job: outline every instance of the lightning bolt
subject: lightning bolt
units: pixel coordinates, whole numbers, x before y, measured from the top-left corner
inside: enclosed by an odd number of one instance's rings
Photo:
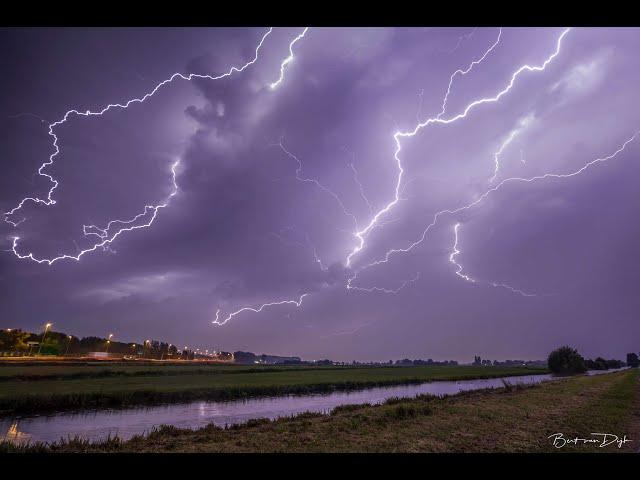
[[[279,142],[273,146],[279,146],[282,151],[290,158],[296,162],[298,166],[295,172],[295,178],[299,181],[305,183],[310,183],[333,198],[339,206],[344,214],[344,215],[352,219],[356,229],[358,228],[358,222],[356,216],[348,210],[338,194],[318,181],[317,179],[305,177],[302,173],[303,169],[302,161],[295,155],[285,148],[282,137]]]
[[[398,174],[394,199],[383,208],[377,212],[370,222],[363,230],[357,231],[354,235],[358,240],[358,244],[346,258],[346,266],[350,267],[352,258],[364,248],[366,237],[381,217],[391,210],[400,201],[400,192],[404,171],[400,157],[402,149],[401,139],[414,137],[424,128],[434,124],[450,124],[466,118],[470,112],[479,106],[497,102],[512,89],[517,78],[524,72],[537,72],[544,71],[549,64],[559,55],[563,39],[571,29],[567,28],[562,32],[557,41],[555,51],[545,59],[542,64],[535,66],[526,64],[517,69],[511,76],[509,84],[492,97],[487,97],[476,100],[467,105],[461,113],[449,118],[442,118],[443,110],[436,116],[419,123],[411,131],[397,131],[393,136],[396,147],[394,154],[394,158],[398,167]],[[386,262],[391,253],[408,250],[404,249],[391,249],[385,256],[385,261],[377,261],[364,267],[365,268]],[[481,59],[473,62],[477,65],[489,54],[485,52]],[[446,110],[446,99],[450,91],[450,87],[443,103],[444,110]],[[497,45],[497,41],[486,51],[489,52]],[[471,66],[465,70],[470,72]],[[455,78],[455,71],[451,78]]]
[[[512,130],[500,147],[494,154],[494,172],[492,176],[489,180],[489,183],[493,183],[497,177],[499,172],[500,167],[500,163],[499,159],[502,154],[506,148],[510,145],[517,136],[521,134],[524,129],[529,125],[532,120],[532,116],[527,116],[519,122],[519,124],[516,128]],[[521,162],[525,163],[522,159],[522,149],[521,152]]]
[[[332,190],[321,183],[316,179],[303,176],[303,163],[299,158],[285,147],[281,137],[280,141],[272,146],[278,146],[287,156],[295,161],[297,165],[295,173],[295,178],[302,183],[310,183],[334,199],[341,209],[344,215],[352,219],[357,230],[358,226],[357,218],[348,210],[338,195]],[[216,310],[216,319],[211,323],[222,326],[236,316],[244,312],[249,312],[260,313],[263,309],[271,306],[284,305],[293,305],[300,307],[304,298],[311,294],[307,292],[299,296],[298,300],[287,300],[265,303],[256,307],[243,307],[227,315],[224,319],[220,319],[221,309]],[[316,247],[312,246],[307,235],[306,237],[307,243],[312,249],[315,261],[323,272],[327,270],[317,253]],[[272,232],[273,235],[284,241],[281,236]]]
[[[98,111],[93,111],[87,110],[83,112],[73,109],[66,112],[63,118],[48,125],[48,131],[53,140],[54,151],[46,162],[43,163],[38,170],[38,174],[47,178],[54,185],[49,189],[46,201],[36,197],[27,197],[21,201],[18,205],[8,212],[5,212],[5,221],[12,223],[8,218],[21,209],[24,204],[30,202],[37,203],[41,203],[45,205],[55,205],[56,201],[52,197],[53,193],[60,183],[50,175],[42,172],[45,168],[53,164],[55,158],[59,153],[58,139],[57,135],[53,132],[54,128],[63,124],[73,115],[83,116],[87,117],[92,116],[101,116],[110,110],[116,108],[126,109],[131,105],[135,103],[142,103],[152,96],[165,85],[169,84],[178,78],[184,80],[190,81],[194,78],[217,80],[230,76],[235,72],[241,72],[258,60],[258,53],[268,35],[273,31],[271,27],[262,38],[256,49],[254,58],[239,68],[234,66],[223,74],[217,76],[194,74],[184,75],[180,73],[175,73],[168,78],[159,83],[149,92],[142,97],[129,100],[123,104],[110,104]]]
[[[296,300],[285,300],[267,303],[263,304],[258,307],[244,307],[238,310],[227,315],[224,319],[220,320],[220,314],[221,310],[219,308],[216,312],[216,318],[211,323],[219,325],[224,325],[233,318],[243,312],[250,311],[256,313],[260,313],[264,308],[272,306],[292,304],[296,306],[296,307],[300,307],[304,298],[310,294],[308,293],[304,293]]]
[[[362,183],[360,182],[358,172],[353,162],[353,161],[348,164],[353,173],[353,181],[357,184],[359,191],[360,196],[364,202],[367,206],[369,210],[370,215],[373,215],[373,207],[366,195]]]
[[[461,223],[456,223],[454,227],[454,244],[451,253],[449,257],[449,262],[457,267],[455,274],[466,281],[475,284],[476,280],[467,275],[463,273],[463,266],[456,261],[456,257],[461,253],[458,249],[458,244],[459,240],[458,233]]]
[[[84,226],[83,229],[85,236],[96,235],[103,240],[89,248],[82,250],[76,255],[65,254],[51,259],[35,257],[33,253],[23,254],[19,253],[17,249],[20,237],[14,237],[11,251],[20,259],[29,259],[37,263],[51,265],[58,261],[67,259],[79,261],[82,256],[101,248],[106,249],[115,239],[119,237],[122,233],[148,227],[154,222],[159,210],[167,207],[170,201],[178,192],[178,186],[176,182],[176,169],[181,162],[178,160],[171,166],[173,189],[166,199],[158,205],[149,205],[145,206],[144,211],[129,220],[113,220],[108,223],[106,227],[102,229],[94,226]],[[149,220],[145,223],[139,224],[135,224],[139,219],[144,217],[152,211]],[[112,225],[126,225],[116,229],[115,233],[110,233]],[[98,232],[90,231],[92,229]]]
[[[455,258],[462,252],[458,249],[459,239],[459,228],[461,225],[459,222],[454,225],[454,244],[452,248],[452,251],[449,257],[449,262],[453,264],[456,268],[455,274],[467,282],[476,284],[478,281],[463,272],[465,268]],[[492,282],[487,283],[494,287],[503,288],[525,297],[534,297],[539,296],[536,294],[528,293],[504,283]]]
[[[309,29],[309,27],[306,27],[301,34],[294,38],[294,40],[290,43],[289,48],[289,56],[282,61],[280,69],[280,75],[278,79],[274,82],[270,84],[270,88],[274,89],[281,84],[284,79],[284,75],[286,67],[294,60],[293,48],[296,43],[304,37]]]
[[[398,170],[394,199],[376,213],[365,228],[355,232],[354,236],[359,240],[358,244],[346,258],[346,266],[351,267],[351,258],[364,248],[366,236],[380,223],[380,218],[390,211],[400,200],[400,189],[404,172],[400,156],[402,148],[401,139],[415,136],[424,128],[432,124],[450,124],[465,118],[472,110],[481,105],[497,102],[512,89],[518,77],[524,72],[542,72],[559,55],[564,37],[572,30],[567,27],[558,37],[555,50],[539,65],[533,66],[526,64],[517,69],[511,76],[510,80],[504,88],[492,97],[481,98],[468,104],[460,114],[447,118],[443,118],[446,111],[447,102],[455,76],[468,74],[476,64],[481,63],[500,41],[502,30],[500,29],[496,40],[479,59],[474,61],[465,69],[459,69],[451,75],[440,113],[436,116],[419,123],[411,131],[397,131],[393,136],[396,147],[394,155]],[[356,270],[346,284],[347,290],[371,292],[397,293],[408,284],[416,281],[418,277],[404,282],[399,288],[394,290],[381,287],[372,287],[368,288],[353,286],[352,283],[357,277],[358,272],[376,265],[387,262],[392,254],[408,252],[424,241],[428,233],[442,215],[449,214],[456,214],[474,207],[484,200],[489,195],[508,183],[515,182],[530,182],[551,178],[569,178],[580,174],[593,165],[615,158],[632,141],[640,134],[638,131],[612,154],[592,160],[576,171],[564,174],[549,173],[529,178],[513,177],[503,180],[494,187],[488,190],[474,201],[459,208],[442,210],[435,214],[432,221],[425,229],[421,237],[406,248],[388,250],[383,260],[379,260]],[[456,223],[454,229],[454,246],[448,260],[456,266],[456,275],[471,283],[477,283],[475,279],[464,273],[464,268],[455,258],[461,253],[458,248],[460,223]],[[511,132],[494,156],[495,167],[494,174],[489,180],[493,182],[499,170],[499,158],[505,149],[524,128],[527,122],[523,120],[518,128]],[[528,293],[504,283],[491,282],[487,284],[497,288],[504,288],[510,291],[528,297],[537,295]],[[223,323],[239,313],[248,309],[255,312],[271,304],[265,304],[257,309],[246,307],[228,316]],[[300,307],[302,296],[299,301],[288,300],[283,303],[293,303]],[[275,302],[276,306],[284,302]]]
[[[317,252],[317,248],[313,245],[309,237],[308,233],[305,233],[305,243],[300,242],[295,240],[288,240],[278,233],[274,232],[271,232],[271,236],[272,235],[280,240],[284,245],[289,246],[295,246],[303,248],[308,248],[313,254],[314,262],[318,264],[323,272],[327,272],[327,267],[325,267]],[[287,227],[281,230],[296,230],[292,227]]]
[[[306,183],[311,183],[334,199],[345,214],[354,221],[356,244],[345,258],[346,267],[351,268],[352,259],[365,248],[367,238],[373,230],[388,224],[381,220],[400,202],[405,172],[401,160],[402,140],[416,136],[422,129],[434,124],[448,125],[464,119],[479,106],[498,102],[505,95],[510,92],[519,76],[526,72],[542,72],[560,53],[563,40],[571,29],[564,29],[557,40],[555,50],[541,64],[533,66],[526,64],[516,70],[505,87],[493,96],[474,100],[456,115],[445,118],[448,100],[455,80],[471,72],[475,66],[480,65],[501,42],[502,31],[500,27],[496,40],[480,56],[465,68],[456,70],[450,77],[439,114],[420,122],[418,117],[422,106],[422,92],[415,127],[406,131],[397,130],[393,135],[395,147],[393,156],[396,163],[398,172],[393,199],[373,214],[374,210],[365,193],[353,163],[349,164],[362,198],[369,208],[371,216],[369,222],[363,229],[359,228],[357,218],[350,212],[337,194],[317,180],[303,176],[303,165],[300,159],[284,147],[282,140],[277,144],[286,155],[297,162],[296,180]],[[377,287],[365,288],[351,285],[360,271],[386,262],[395,254],[409,252],[424,241],[441,216],[458,214],[475,207],[491,194],[509,183],[529,183],[546,179],[565,179],[579,175],[594,165],[612,160],[640,135],[639,130],[611,154],[589,161],[580,168],[568,173],[547,173],[529,178],[517,177],[506,178],[487,190],[473,201],[462,206],[438,211],[418,239],[404,248],[393,248],[387,251],[383,258],[355,270],[346,283],[346,290],[395,294],[419,279],[420,273],[404,282],[396,289]],[[194,78],[217,80],[242,71],[257,61],[262,44],[271,32],[269,27],[256,48],[254,58],[241,67],[232,67],[225,73],[217,76],[175,73],[142,97],[130,100],[123,104],[110,104],[98,111],[88,111],[68,110],[61,120],[48,124],[48,131],[53,140],[54,151],[38,170],[38,174],[48,178],[52,185],[45,199],[26,197],[13,209],[5,213],[5,221],[15,227],[26,219],[15,222],[10,218],[27,203],[54,205],[53,193],[58,186],[58,181],[42,171],[53,164],[60,151],[54,129],[67,121],[71,115],[86,116],[101,115],[113,108],[128,108],[131,104],[144,102],[161,88],[177,79],[190,81]],[[103,227],[92,225],[83,225],[84,236],[95,236],[101,241],[92,247],[81,251],[76,256],[64,255],[50,259],[38,259],[32,253],[22,254],[17,251],[19,237],[14,237],[12,251],[16,257],[50,265],[62,259],[79,260],[81,256],[99,248],[110,249],[110,245],[121,233],[151,226],[159,210],[166,207],[177,193],[176,169],[180,164],[178,160],[171,166],[173,190],[164,201],[156,205],[146,205],[143,212],[128,220],[111,220]],[[466,274],[459,260],[459,229],[461,224],[457,222],[454,227],[454,243],[448,261],[456,267],[455,274],[469,283],[482,283],[525,296],[536,296],[502,283],[494,282],[480,282]],[[289,305],[301,306],[304,298],[312,293],[306,292],[295,299],[275,301],[256,306],[243,307],[223,317],[219,308],[212,324],[223,325],[243,312],[259,313],[270,306]],[[509,133],[494,155],[494,172],[489,182],[494,183],[500,171],[500,156],[526,126],[526,121],[521,121],[519,125]],[[294,58],[294,45],[304,37],[310,28],[306,28],[289,43],[289,56],[281,62],[279,78],[268,86],[274,90],[283,82],[286,70]],[[315,260],[322,270],[326,270],[307,236],[307,244],[312,248]],[[150,214],[150,218],[143,224],[136,223]],[[521,163],[525,162],[521,150]],[[465,37],[473,35],[474,31]]]
[[[370,287],[366,288],[364,287],[352,286],[350,281],[347,282],[346,287],[347,290],[352,290],[365,292],[370,293],[378,292],[388,294],[397,294],[406,287],[410,284],[414,283],[419,280],[420,274],[418,271],[413,278],[404,281],[399,287],[395,289],[391,289],[380,287]]]
[[[178,79],[190,81],[195,78],[199,79],[218,80],[242,72],[258,60],[260,51],[266,39],[273,31],[272,26],[263,35],[255,50],[254,57],[240,67],[233,66],[226,72],[216,76],[192,73],[187,75],[180,73],[175,73],[159,83],[150,91],[141,97],[131,99],[123,103],[109,104],[101,109],[95,111],[87,110],[82,112],[76,109],[68,110],[61,119],[48,124],[48,134],[52,139],[53,152],[37,171],[38,175],[46,177],[52,185],[47,194],[46,200],[38,197],[24,197],[16,207],[4,213],[4,221],[15,227],[22,223],[26,218],[16,221],[10,219],[28,203],[41,204],[47,206],[55,205],[56,201],[52,196],[60,183],[51,175],[43,171],[51,166],[60,152],[59,141],[54,129],[63,124],[73,115],[82,117],[101,116],[112,109],[125,109],[133,104],[142,103],[153,96],[163,87]],[[79,260],[82,256],[99,248],[107,248],[121,233],[151,226],[156,217],[159,210],[166,207],[171,199],[178,191],[175,175],[175,169],[178,165],[178,161],[172,168],[174,190],[165,201],[157,205],[146,205],[143,212],[128,220],[112,220],[103,229],[93,225],[83,225],[83,232],[85,236],[96,235],[101,241],[91,247],[81,251],[76,256],[64,254],[50,259],[44,258],[36,258],[33,253],[25,254],[18,253],[17,247],[20,237],[14,237],[11,251],[20,259],[29,259],[38,263],[45,263],[49,265],[61,260],[68,259]],[[309,28],[305,28],[304,32],[296,37],[289,45],[290,55],[281,63],[280,78],[270,88],[274,88],[283,80],[285,67],[293,60],[293,45],[301,39]],[[150,213],[151,217],[148,222],[137,225],[135,223]],[[32,114],[18,114],[33,116],[45,122],[42,118]],[[110,232],[115,226],[115,233]]]
[[[522,290],[513,287],[507,284],[501,283],[491,282],[490,285],[494,287],[507,289],[513,293],[520,295],[524,297],[535,297],[540,296],[540,295],[533,293],[528,293]],[[548,295],[543,295],[546,296],[550,296]]]
[[[464,76],[471,72],[473,68],[483,62],[486,57],[496,48],[500,41],[502,33],[502,28],[500,28],[498,32],[497,38],[493,44],[487,49],[481,57],[476,60],[472,61],[466,69],[459,69],[454,72],[450,77],[449,83],[443,101],[440,112],[436,118],[441,118],[445,113],[448,99],[451,92],[451,89],[455,79],[459,75]]]
[[[449,124],[466,117],[473,108],[484,103],[496,102],[512,88],[513,84],[522,71],[528,70],[543,69],[559,52],[562,39],[569,29],[565,30],[558,41],[556,52],[540,67],[533,67],[526,65],[517,70],[512,76],[510,84],[493,98],[484,98],[469,104],[461,114],[448,119],[441,119],[446,110],[446,106],[453,82],[458,75],[465,75],[471,71],[475,65],[480,64],[497,45],[500,40],[502,29],[500,29],[497,40],[491,45],[479,59],[474,61],[464,70],[458,69],[451,75],[440,113],[438,115],[416,125],[413,130],[405,132],[397,131],[394,135],[395,149],[394,156],[398,169],[398,175],[396,183],[394,199],[374,215],[369,224],[362,230],[355,232],[354,236],[358,239],[358,243],[346,258],[346,266],[350,268],[352,258],[364,248],[366,237],[382,216],[391,210],[400,200],[400,190],[404,173],[404,169],[399,156],[402,149],[400,138],[413,137],[423,128],[434,123]]]
[[[503,180],[493,187],[487,190],[474,201],[457,208],[441,210],[435,214],[432,221],[425,229],[419,239],[415,241],[405,248],[393,249],[389,250],[383,259],[369,264],[364,268],[369,268],[387,262],[393,254],[404,253],[408,253],[423,242],[426,238],[429,231],[434,227],[441,216],[446,215],[455,215],[472,208],[478,205],[491,194],[499,190],[505,185],[512,183],[531,183],[542,180],[551,179],[565,179],[577,176],[588,170],[595,165],[609,161],[613,159],[626,149],[627,145],[634,141],[640,134],[640,130],[638,130],[612,153],[592,160],[588,162],[578,169],[568,173],[547,173],[527,178],[521,177],[510,177]],[[503,285],[497,284],[493,286],[501,286]]]
[[[309,238],[308,234],[306,234],[305,237],[308,245],[311,249],[313,253],[314,259],[314,260],[319,266],[321,270],[322,271],[326,273],[328,269],[323,263],[318,254],[315,245],[312,244]]]

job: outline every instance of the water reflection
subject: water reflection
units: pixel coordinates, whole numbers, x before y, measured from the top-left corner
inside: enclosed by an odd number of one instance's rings
[[[17,444],[21,444],[28,443],[31,439],[31,435],[27,433],[18,430],[18,421],[13,421],[15,422],[11,423],[3,437],[2,436],[3,440],[11,442]]]
[[[222,402],[199,401],[185,404],[174,404],[155,407],[118,410],[100,410],[0,419],[0,433],[6,440],[22,443],[29,441],[49,442],[77,436],[95,441],[116,435],[124,439],[150,432],[153,428],[163,424],[173,425],[179,428],[200,428],[211,423],[220,426],[242,423],[254,418],[275,418],[293,415],[308,411],[327,413],[338,405],[368,403],[377,404],[393,397],[413,397],[420,394],[449,395],[472,390],[504,387],[504,381],[514,384],[534,384],[556,378],[549,374],[460,381],[440,381],[420,384],[383,387],[347,392],[338,392],[300,396],[271,397]],[[589,374],[610,373],[610,370],[590,373]]]

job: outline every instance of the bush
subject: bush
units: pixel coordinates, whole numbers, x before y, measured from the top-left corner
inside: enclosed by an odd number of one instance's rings
[[[584,359],[576,350],[568,346],[563,346],[551,352],[548,358],[548,367],[551,372],[558,374],[576,374],[585,372],[587,370]]]

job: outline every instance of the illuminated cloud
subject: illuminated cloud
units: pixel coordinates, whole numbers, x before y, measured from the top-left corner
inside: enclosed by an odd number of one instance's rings
[[[13,224],[3,223],[0,265],[1,315],[29,328],[45,313],[57,324],[66,322],[69,331],[91,334],[113,321],[134,337],[152,327],[158,336],[189,345],[213,339],[225,348],[350,360],[399,357],[470,358],[474,355],[541,357],[562,338],[592,355],[616,355],[640,334],[635,314],[640,306],[633,288],[638,264],[635,253],[637,189],[640,115],[636,110],[640,64],[634,46],[640,37],[638,29],[478,29],[335,29],[301,28],[193,29],[178,35],[168,31],[87,32],[82,46],[66,31],[6,33],[12,44],[34,49],[34,63],[17,64],[3,80],[4,91],[13,93],[4,105],[3,175],[0,179],[0,206]],[[143,95],[177,71],[182,72],[145,100],[87,117],[81,113]],[[54,129],[60,151],[56,155],[47,126],[72,106],[79,111]],[[36,172],[52,152],[56,162],[42,170],[60,183],[48,198],[52,182]],[[35,70],[49,42],[61,53]],[[94,45],[105,45],[101,63],[87,60]],[[118,54],[125,40],[136,53],[135,58]],[[23,197],[40,198],[12,212]],[[217,80],[210,79],[234,66],[239,70]],[[42,262],[64,255],[81,258]]]

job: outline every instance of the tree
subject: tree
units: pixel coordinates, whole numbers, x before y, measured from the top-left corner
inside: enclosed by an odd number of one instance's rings
[[[20,329],[4,329],[0,331],[0,351],[25,351],[29,348],[26,343],[30,338],[31,334],[27,332],[24,332]]]
[[[631,367],[636,367],[640,366],[640,361],[638,355],[635,353],[628,353],[626,358],[627,358],[626,364]]]
[[[562,374],[573,374],[582,373],[587,370],[584,359],[576,350],[568,346],[563,346],[549,353],[548,362],[548,367],[553,373]]]

